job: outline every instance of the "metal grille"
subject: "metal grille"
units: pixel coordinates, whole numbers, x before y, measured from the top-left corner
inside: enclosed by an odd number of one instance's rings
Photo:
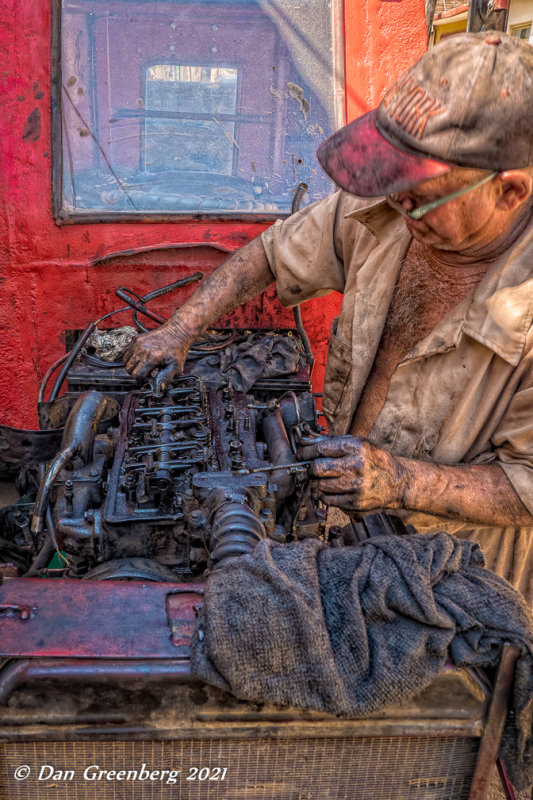
[[[164,741],[29,742],[0,744],[0,797],[4,800],[160,800],[324,800],[353,800],[366,797],[375,800],[467,800],[480,740],[472,738],[406,736],[371,738],[231,739]],[[14,772],[23,765],[30,768],[30,777],[16,781]],[[97,768],[103,771],[125,771],[125,778],[98,776]],[[179,770],[181,774],[170,784],[168,773],[161,779],[161,770]],[[159,769],[159,777],[142,777]],[[138,771],[137,778],[126,772]],[[42,764],[51,766],[42,772]]]

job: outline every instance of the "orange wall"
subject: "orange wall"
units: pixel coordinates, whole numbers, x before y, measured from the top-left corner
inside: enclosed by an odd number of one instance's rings
[[[345,0],[345,36],[347,121],[352,120],[379,104],[384,92],[401,72],[417,60],[426,50],[427,35],[423,0]]]
[[[57,227],[51,215],[50,68],[50,36],[51,0],[3,0],[0,9],[0,92],[3,100],[0,118],[0,191],[2,198],[0,225],[0,423],[23,427],[36,427],[36,399],[40,381],[49,365],[64,352],[64,329],[81,328],[103,313],[121,305],[113,292],[120,283],[142,294],[185,275],[200,262],[205,269],[205,256],[170,257],[168,251],[155,260],[125,259],[121,262],[91,266],[94,257],[129,248],[180,242],[212,242],[234,250],[260,233],[265,225],[204,222],[81,224]],[[426,39],[423,0],[345,0],[347,115],[350,120],[377,104],[385,88],[424,51]],[[314,388],[319,389],[323,378],[330,319],[339,311],[340,297],[334,295],[304,304],[301,311],[317,357]],[[248,304],[232,316],[236,324],[263,324],[292,325],[292,314],[280,306],[271,290],[264,299]],[[185,289],[153,308],[163,314],[170,313],[172,304],[182,302],[191,290]],[[29,116],[41,123],[28,126]],[[117,316],[115,324],[128,321]]]

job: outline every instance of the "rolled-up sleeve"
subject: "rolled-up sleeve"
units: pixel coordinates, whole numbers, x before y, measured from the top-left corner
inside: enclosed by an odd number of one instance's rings
[[[342,258],[339,227],[343,221],[342,216],[339,212],[339,191],[333,195],[310,206],[284,220],[279,220],[261,236],[263,244],[271,270],[275,276],[278,296],[283,305],[290,307],[312,298],[323,296],[334,290],[343,292],[345,285],[345,276]]]
[[[528,372],[518,386],[498,427],[492,438],[498,462],[504,472],[526,508],[533,515],[533,360],[529,357],[522,366]]]

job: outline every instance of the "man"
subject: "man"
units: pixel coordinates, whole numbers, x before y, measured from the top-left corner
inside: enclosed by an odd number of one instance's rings
[[[324,442],[303,449],[301,457],[315,459],[312,469],[324,501],[351,513],[390,508],[423,531],[444,529],[480,541],[490,568],[505,576],[533,602],[533,133],[533,47],[500,33],[454,36],[431,50],[392,87],[379,107],[336,133],[319,148],[320,163],[343,190],[276,225],[227,260],[160,330],[136,338],[126,353],[128,371],[145,379],[155,367],[162,368],[157,380],[164,384],[181,371],[189,346],[216,318],[264,290],[275,279],[280,301],[289,306],[336,289],[344,294],[342,311],[332,330],[322,404],[333,435]],[[380,197],[370,203],[360,197]]]

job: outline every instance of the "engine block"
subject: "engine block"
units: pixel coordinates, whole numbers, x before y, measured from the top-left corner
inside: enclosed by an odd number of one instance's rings
[[[297,462],[293,434],[303,428],[312,435],[320,435],[315,400],[305,384],[300,389],[293,375],[271,379],[245,392],[223,383],[207,386],[194,372],[194,364],[190,373],[179,378],[164,392],[157,391],[155,382],[122,394],[120,415],[95,434],[105,406],[113,402],[108,395],[89,387],[78,398],[65,426],[61,450],[49,464],[38,493],[30,538],[26,525],[23,548],[33,547],[33,556],[18,565],[19,574],[36,574],[35,561],[52,529],[60,561],[48,566],[41,564],[38,574],[56,574],[61,577],[104,579],[196,580],[231,558],[251,551],[262,538],[269,537],[282,542],[309,536],[325,537],[325,508],[310,492],[306,467]]]

